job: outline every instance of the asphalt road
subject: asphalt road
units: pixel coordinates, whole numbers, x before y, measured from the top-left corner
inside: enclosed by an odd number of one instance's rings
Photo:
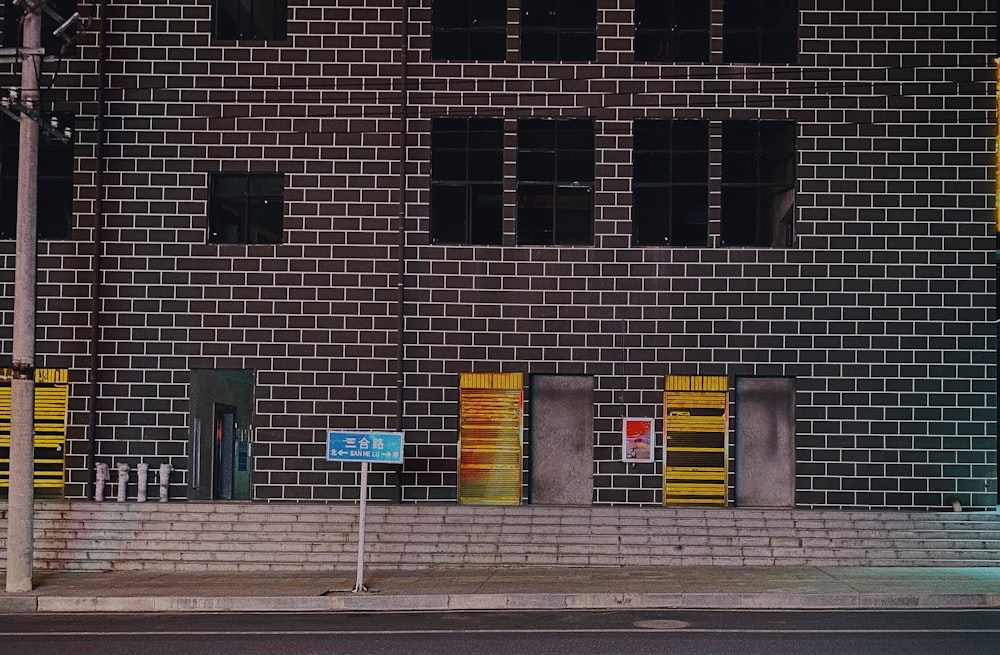
[[[561,611],[519,611],[404,613],[144,614],[117,615],[32,613],[0,615],[0,654],[91,655],[146,654],[222,655],[407,654],[448,655],[635,655],[648,653],[698,655],[800,655],[1000,655],[1000,610],[900,611],[714,611],[680,610]]]

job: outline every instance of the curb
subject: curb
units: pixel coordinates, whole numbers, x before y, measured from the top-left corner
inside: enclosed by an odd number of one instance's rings
[[[158,613],[233,612],[315,612],[504,610],[532,610],[695,609],[903,609],[1000,608],[1000,594],[949,594],[899,595],[888,594],[704,593],[634,593],[615,594],[593,593],[386,595],[340,593],[322,596],[278,596],[264,597],[222,596],[116,597],[11,595],[0,597],[0,613]]]
[[[31,612],[37,611],[37,598],[34,596],[29,596],[5,594],[0,596],[0,613],[8,613]]]

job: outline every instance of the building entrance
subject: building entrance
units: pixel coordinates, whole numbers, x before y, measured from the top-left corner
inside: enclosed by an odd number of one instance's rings
[[[245,369],[192,370],[190,391],[191,417],[189,498],[193,500],[242,500],[251,498],[252,454],[251,450],[253,415],[254,371]]]

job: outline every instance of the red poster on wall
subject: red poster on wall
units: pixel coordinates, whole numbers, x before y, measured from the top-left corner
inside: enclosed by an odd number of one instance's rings
[[[623,462],[653,462],[654,419],[646,418],[623,418]]]

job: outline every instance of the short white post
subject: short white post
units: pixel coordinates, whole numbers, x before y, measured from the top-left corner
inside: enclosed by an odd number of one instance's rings
[[[149,465],[146,463],[139,463],[137,466],[137,501],[142,502],[147,500],[148,469]]]
[[[119,463],[117,466],[118,473],[117,502],[125,502],[126,500],[127,486],[130,467],[128,463]]]
[[[169,480],[170,474],[173,469],[172,465],[168,463],[160,464],[159,471],[159,484],[160,490],[159,494],[160,498],[160,502],[167,502],[169,495]]]
[[[365,536],[366,504],[368,492],[368,482],[369,462],[364,460],[361,464],[360,503],[357,567],[356,584],[353,590],[354,593],[362,592],[366,592],[367,588],[363,583],[364,546]]]
[[[109,468],[107,464],[102,462],[95,463],[95,492],[94,501],[104,501],[105,486],[109,479]]]

